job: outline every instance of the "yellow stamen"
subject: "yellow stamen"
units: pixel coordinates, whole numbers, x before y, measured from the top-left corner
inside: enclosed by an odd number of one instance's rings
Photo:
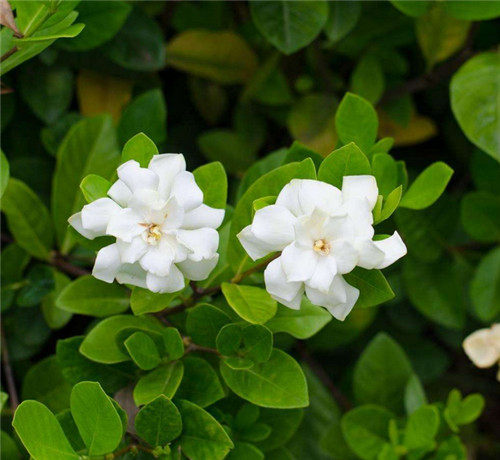
[[[313,247],[314,251],[318,252],[323,255],[325,255],[329,254],[330,250],[330,246],[328,242],[323,239],[319,239],[314,242]]]

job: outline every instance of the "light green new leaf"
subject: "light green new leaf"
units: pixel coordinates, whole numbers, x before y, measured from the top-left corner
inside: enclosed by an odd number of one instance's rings
[[[439,161],[434,163],[425,169],[415,180],[404,195],[399,205],[401,207],[418,210],[424,209],[432,205],[441,196],[453,174],[453,170],[449,166],[444,163]]]
[[[421,407],[411,414],[406,425],[404,435],[404,444],[409,450],[433,447],[432,446],[439,427],[440,418],[438,410],[433,406],[427,405]]]
[[[282,305],[278,305],[277,313],[274,317],[265,323],[266,327],[275,333],[280,332],[285,332],[298,339],[306,339],[311,337],[319,331],[328,323],[332,320],[332,315],[325,309],[312,304],[308,299],[304,298],[302,302],[299,310],[290,309]]]
[[[346,93],[339,106],[336,116],[336,127],[339,138],[344,144],[354,142],[366,155],[375,144],[378,130],[378,119],[376,111],[370,103],[361,97],[351,93]]]
[[[148,136],[141,132],[140,132],[126,142],[121,155],[121,163],[124,163],[130,160],[134,160],[138,162],[142,168],[148,168],[149,163],[153,156],[159,153],[158,149],[153,141]]]
[[[500,92],[500,80],[498,76],[500,72],[500,52],[485,52],[473,57],[463,65],[453,77],[450,85],[451,103],[453,113],[463,131],[469,140],[500,162],[500,131],[498,127],[500,123],[500,104],[497,97]],[[487,6],[481,3],[480,7]]]
[[[366,175],[371,174],[371,167],[367,157],[358,147],[354,142],[350,143],[334,151],[322,162],[318,172],[318,179],[331,184],[338,188],[342,187],[343,177],[351,175]]]
[[[182,430],[182,420],[178,409],[166,396],[160,395],[141,409],[136,416],[135,421],[135,427],[138,435],[153,447],[165,445],[179,436]]]
[[[57,164],[53,182],[52,197],[52,212],[58,240],[62,253],[67,253],[71,248],[73,244],[67,231],[68,227],[67,219],[73,214],[81,210],[86,201],[78,188],[83,178],[90,174],[97,174],[106,178],[110,176],[118,164],[119,158],[115,132],[111,117],[104,116],[84,119],[73,126],[62,142],[57,153]]]
[[[479,318],[486,323],[490,323],[497,317],[500,312],[500,248],[496,248],[487,254],[481,261],[476,270],[470,286],[470,295],[474,311]]]
[[[104,455],[112,452],[119,444],[122,438],[122,422],[118,413],[110,399],[103,390],[101,386],[98,382],[80,382],[74,386],[71,395],[71,399],[70,406],[72,415],[82,439],[87,447],[90,456]]]
[[[80,457],[72,448],[54,414],[45,406],[37,401],[27,400],[20,404],[15,413],[12,424],[17,434],[32,457],[37,460],[53,460],[56,458],[59,460],[78,460]]]
[[[228,183],[227,182],[227,176],[223,165],[219,162],[213,162],[199,167],[193,171],[194,178],[197,184],[203,192],[203,203],[214,208],[223,209],[226,207]]]
[[[163,395],[170,399],[172,399],[180,385],[184,372],[184,367],[182,361],[175,361],[157,368],[140,379],[134,389],[133,394],[134,401],[137,406],[149,403],[161,395]]]
[[[263,2],[254,0],[249,3],[253,21],[256,26],[269,42],[285,54],[292,54],[312,42],[321,31],[327,20],[328,16],[328,6],[326,1],[311,1],[303,2],[284,0],[269,2]]]
[[[261,364],[256,364],[250,368],[244,369],[233,369],[227,365],[225,361],[221,362],[221,374],[228,387],[239,396],[261,407],[278,408],[284,409],[306,407],[309,402],[306,379],[298,363],[290,356],[278,349],[274,349],[269,360]]]
[[[24,183],[16,179],[10,178],[1,203],[2,210],[7,218],[7,224],[11,233],[16,240],[17,244],[33,256],[40,259],[49,259],[53,240],[53,230],[49,212],[38,196]]]
[[[207,412],[195,404],[185,400],[179,400],[175,403],[182,417],[183,427],[180,443],[182,450],[187,457],[193,460],[223,460],[234,446],[230,438],[222,426]]]
[[[403,190],[402,184],[396,188],[391,192],[389,194],[385,200],[382,209],[380,219],[375,221],[375,225],[389,218],[395,211],[398,207],[402,196]]]
[[[485,401],[483,396],[477,393],[468,395],[466,398],[462,399],[462,396],[459,390],[454,389],[449,394],[444,413],[444,417],[452,430],[457,432],[459,426],[470,424],[480,416],[485,406]]]
[[[87,202],[88,203],[107,196],[107,193],[112,184],[106,179],[98,175],[94,174],[90,174],[84,178],[80,184],[80,188]]]
[[[275,314],[277,310],[277,302],[271,298],[270,294],[264,289],[252,286],[240,285],[229,283],[222,283],[222,292],[228,303],[239,316],[250,323],[259,324],[263,324],[272,318]]]
[[[392,156],[386,153],[375,153],[372,157],[372,174],[375,176],[380,195],[383,195],[385,199],[398,185],[398,171],[396,162]]]
[[[367,346],[356,364],[353,379],[353,390],[356,400],[361,404],[372,403],[379,404],[393,411],[400,413],[403,409],[404,390],[408,380],[413,373],[411,365],[402,348],[390,337],[384,333],[379,333]]]
[[[462,200],[461,205],[461,222],[466,232],[473,238],[479,241],[487,243],[493,243],[500,240],[500,198],[491,193],[480,191],[468,193]]]
[[[356,408],[350,411],[342,417],[341,424],[342,432],[347,443],[352,450],[363,460],[376,460],[380,451],[388,441],[388,434],[389,422],[395,417],[391,412],[381,407],[374,405],[365,405]]]
[[[2,197],[7,186],[10,175],[10,168],[9,163],[4,153],[0,149],[0,198]]]
[[[368,270],[356,267],[353,271],[345,275],[345,278],[348,283],[360,290],[360,295],[356,303],[356,308],[366,308],[375,306],[394,298],[395,294],[394,293],[382,272],[379,270]]]
[[[100,281],[90,275],[76,279],[64,288],[56,300],[56,306],[61,309],[74,313],[82,314],[99,317],[104,317],[121,313],[128,309],[129,305],[129,299],[125,288],[116,284],[111,284]]]
[[[132,333],[139,330],[160,335],[163,329],[161,323],[155,318],[147,316],[143,317],[138,317],[130,315],[117,315],[105,319],[98,323],[86,336],[80,347],[80,351],[84,356],[93,361],[106,364],[112,364],[130,360],[130,357],[123,351],[123,347],[118,342],[118,338],[127,339],[123,334],[127,332]]]
[[[147,370],[151,370],[158,366],[161,359],[157,348],[152,338],[144,332],[139,331],[134,333],[124,341],[124,345],[132,359],[140,369]]]

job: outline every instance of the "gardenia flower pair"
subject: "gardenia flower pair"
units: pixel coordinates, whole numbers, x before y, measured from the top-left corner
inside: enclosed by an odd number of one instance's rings
[[[98,279],[110,283],[115,279],[119,282],[146,288],[156,293],[175,292],[185,288],[184,276],[191,280],[205,280],[218,262],[219,235],[215,229],[219,227],[224,217],[224,210],[212,208],[203,204],[203,193],[196,183],[193,174],[187,171],[184,156],[180,154],[162,154],[153,156],[147,168],[141,168],[138,162],[131,160],[121,165],[117,172],[119,178],[108,191],[108,197],[98,199],[83,207],[82,211],[70,217],[69,222],[79,233],[90,239],[100,236],[109,235],[116,237],[116,242],[103,248],[98,252],[92,274]]]
[[[373,241],[374,233],[372,211],[378,199],[378,188],[374,176],[364,175],[360,176],[344,176],[341,190],[330,184],[315,180],[293,180],[281,190],[274,205],[270,205],[256,211],[252,224],[243,229],[238,236],[242,245],[253,260],[259,259],[272,252],[281,251],[281,255],[270,263],[264,272],[266,288],[274,299],[292,309],[299,309],[304,292],[312,303],[327,308],[338,320],[344,320],[352,309],[359,296],[359,290],[347,283],[342,275],[349,273],[357,266],[367,269],[385,268],[406,254],[406,247],[397,232],[385,239]]]
[[[489,328],[485,328],[478,330],[471,334],[464,340],[463,345],[464,351],[475,365],[480,368],[488,368],[497,364],[500,366],[500,324],[494,324]],[[500,382],[500,367],[496,376]]]

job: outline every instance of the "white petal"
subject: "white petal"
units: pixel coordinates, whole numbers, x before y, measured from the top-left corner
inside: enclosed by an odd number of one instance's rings
[[[294,237],[294,224],[296,219],[288,209],[282,206],[274,205],[270,205],[256,211],[252,224],[252,230],[255,236],[259,239],[266,242],[274,247],[278,250],[282,249],[293,241]]]
[[[324,228],[324,233],[323,237],[330,241],[339,239],[348,240],[352,240],[354,237],[355,227],[354,222],[348,215],[340,216],[331,216],[325,223]]]
[[[326,255],[319,257],[316,267],[311,277],[306,282],[307,286],[318,290],[324,293],[328,293],[332,282],[337,272],[337,266],[334,258]]]
[[[181,154],[161,154],[153,156],[148,166],[148,168],[156,173],[159,178],[159,185],[158,190],[164,199],[167,199],[170,195],[175,176],[186,170],[186,164],[184,156]]]
[[[374,234],[373,223],[373,214],[369,202],[365,199],[361,199],[353,198],[346,202],[340,209],[342,213],[345,213],[349,216],[353,223],[353,234],[351,235],[359,238],[372,239]]]
[[[125,208],[116,213],[110,220],[106,230],[106,234],[114,236],[127,242],[131,242],[133,238],[146,231],[145,227],[141,225],[143,218],[136,212],[130,208]]]
[[[204,204],[186,213],[182,224],[182,228],[187,229],[193,229],[207,227],[216,229],[220,226],[224,218],[225,213],[225,209],[218,209],[210,207]]]
[[[172,197],[167,203],[163,211],[166,216],[161,227],[162,231],[166,231],[179,228],[182,224],[184,220],[185,213],[183,208],[178,203],[176,199]]]
[[[295,242],[303,246],[310,247],[313,245],[316,240],[325,238],[326,236],[325,224],[329,220],[329,216],[322,210],[317,208],[309,215],[302,216],[297,219],[294,225],[295,238]]]
[[[381,264],[376,267],[381,269],[385,268],[393,263],[402,257],[407,254],[407,249],[399,234],[395,231],[394,234],[388,238],[378,241],[374,241],[374,243],[378,249],[380,249],[384,254],[384,259]]]
[[[132,196],[132,192],[122,180],[117,180],[110,188],[107,193],[109,197],[110,197],[116,202],[123,207],[127,207],[128,203]]]
[[[185,277],[191,280],[195,281],[199,281],[207,279],[210,274],[216,266],[219,259],[219,255],[215,254],[212,258],[195,261],[188,258],[184,261],[177,264],[178,268],[181,270]]]
[[[68,222],[75,230],[86,238],[91,240],[99,236],[102,236],[106,233],[102,232],[95,232],[84,228],[82,223],[81,212],[80,212],[71,216],[68,220]]]
[[[291,308],[297,309],[300,308],[300,303],[304,290],[302,282],[288,282],[285,274],[283,270],[280,258],[278,258],[269,263],[265,269],[264,274],[266,289],[271,295],[274,298],[283,304]]]
[[[116,276],[117,281],[122,284],[128,284],[144,288],[147,288],[146,281],[146,276],[147,274],[138,263],[133,264],[126,264],[122,265],[119,271]]]
[[[309,299],[313,304],[328,308],[334,307],[334,306],[345,303],[347,300],[347,295],[346,291],[345,286],[342,282],[342,276],[336,276],[331,283],[329,291],[325,293],[311,287],[309,287],[306,282],[306,294]]]
[[[168,276],[175,256],[175,250],[165,238],[160,238],[157,245],[149,245],[148,249],[139,262],[142,268],[146,271],[161,277]]]
[[[340,277],[344,285],[346,294],[346,301],[335,306],[328,308],[329,311],[337,320],[344,321],[348,314],[350,313],[358,299],[361,292],[356,288],[350,285],[341,277]]]
[[[193,174],[187,171],[184,171],[175,176],[172,187],[172,196],[176,198],[177,202],[187,211],[193,210],[201,205],[203,201],[203,193],[195,181]]]
[[[104,281],[108,283],[112,283],[122,264],[117,244],[111,244],[98,251],[93,269],[92,274],[97,279]]]
[[[141,235],[140,235],[133,238],[131,242],[126,242],[122,240],[117,240],[117,243],[122,263],[133,264],[143,256],[146,252],[149,246],[142,237]]]
[[[283,269],[289,282],[300,281],[306,281],[312,276],[316,268],[317,261],[321,256],[314,251],[312,247],[306,248],[299,246],[295,243],[292,243],[284,249],[280,258]]]
[[[134,192],[139,189],[147,189],[158,190],[159,179],[157,174],[151,170],[146,168],[141,168],[138,162],[134,160],[130,160],[118,167],[117,172],[118,176],[132,192]]]
[[[500,324],[493,324],[490,329],[491,331],[491,340],[493,344],[497,350],[500,356]]]
[[[147,217],[152,223],[156,220],[148,215],[156,211],[160,211],[167,205],[167,201],[163,199],[157,190],[147,189],[137,189],[133,194],[130,200],[128,206],[136,210],[141,214]]]
[[[338,274],[343,274],[351,272],[358,263],[358,251],[348,242],[344,240],[336,240],[331,243],[331,247],[330,252],[335,260]]]
[[[241,244],[247,253],[254,261],[263,257],[272,252],[278,250],[273,246],[264,241],[257,239],[252,230],[252,225],[249,225],[243,229],[237,236]]]
[[[160,277],[151,273],[147,273],[146,281],[147,287],[150,291],[160,293],[166,293],[177,292],[183,289],[185,285],[184,277],[179,269],[174,265],[172,265],[169,275],[164,277]]]
[[[359,175],[355,176],[343,176],[342,192],[344,203],[354,198],[361,199],[366,199],[370,205],[370,210],[374,209],[378,196],[378,189],[375,177],[370,175]]]
[[[109,198],[100,198],[84,206],[81,212],[81,219],[84,228],[100,234],[104,234],[111,218],[119,213],[122,209],[119,205]]]
[[[464,350],[467,355],[476,366],[480,368],[487,368],[492,366],[500,360],[499,353],[491,339],[491,329],[480,329],[471,334],[464,340],[463,345]]]
[[[219,243],[219,236],[216,230],[209,228],[202,228],[195,230],[178,230],[177,235],[178,241],[186,247],[193,253],[188,257],[192,260],[208,259],[213,257],[217,250]]]
[[[383,262],[385,257],[385,253],[380,249],[376,245],[371,239],[360,239],[355,241],[355,246],[358,251],[359,255],[359,259],[357,265],[363,268],[370,270],[379,267]]]

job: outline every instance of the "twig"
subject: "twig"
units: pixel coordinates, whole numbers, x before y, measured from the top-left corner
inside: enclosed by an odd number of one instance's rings
[[[0,63],[4,61],[9,57],[18,51],[18,48],[19,47],[15,46],[12,48],[0,57]]]
[[[330,377],[323,368],[319,365],[306,348],[303,342],[298,341],[295,343],[295,347],[301,358],[311,369],[322,382],[329,390],[336,401],[344,411],[349,411],[353,407],[351,403],[341,391],[332,381]]]
[[[220,354],[217,349],[206,347],[200,346],[194,343],[190,342],[190,338],[186,337],[185,336],[185,341],[187,340],[188,344],[186,348],[185,349],[185,355],[190,353],[193,352],[203,352],[210,353],[218,355],[220,355]]]
[[[55,252],[50,260],[50,264],[62,271],[72,276],[76,277],[88,275],[90,274],[90,271],[84,268],[76,266],[67,261],[61,254]]]
[[[130,452],[137,454],[139,450],[147,453],[152,454],[153,450],[139,444],[132,444],[112,454],[112,458],[117,458],[126,454]]]
[[[17,408],[19,403],[13,371],[10,362],[6,339],[4,334],[3,327],[3,323],[0,323],[1,343],[2,350],[1,351],[2,359],[3,363],[3,367],[5,378],[10,400],[10,404],[13,414]]]
[[[277,258],[282,254],[278,253],[267,259],[255,266],[242,273],[238,274],[237,274],[231,279],[231,283],[236,284],[240,282],[243,279],[258,271],[263,268],[264,268],[271,262]]]

